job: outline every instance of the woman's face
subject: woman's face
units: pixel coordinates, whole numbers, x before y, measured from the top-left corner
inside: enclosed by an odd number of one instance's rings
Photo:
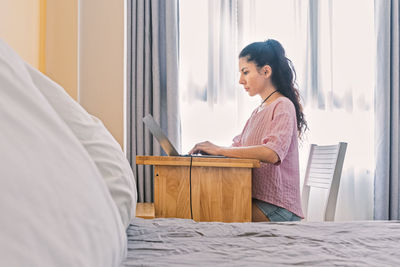
[[[243,57],[239,59],[239,66],[240,76],[239,83],[243,85],[245,90],[250,96],[259,95],[261,96],[265,94],[266,88],[267,78],[269,77],[262,69],[258,70],[256,65],[252,62],[247,61],[247,59]]]

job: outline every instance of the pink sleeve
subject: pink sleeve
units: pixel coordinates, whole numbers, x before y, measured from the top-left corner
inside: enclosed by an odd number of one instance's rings
[[[233,142],[231,146],[232,147],[239,147],[240,145],[241,138],[242,134],[240,134],[238,135],[233,138]]]
[[[275,165],[278,165],[284,160],[286,156],[291,143],[294,131],[294,127],[296,127],[296,117],[294,107],[292,109],[284,105],[280,105],[275,109],[273,118],[269,126],[265,136],[262,140],[262,144],[276,152],[279,157],[280,161]]]

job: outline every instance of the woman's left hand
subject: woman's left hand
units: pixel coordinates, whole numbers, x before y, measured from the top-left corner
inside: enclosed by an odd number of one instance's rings
[[[196,144],[190,151],[189,154],[198,154],[196,153],[204,154],[217,155],[221,155],[221,147],[214,144],[208,141],[207,141]]]

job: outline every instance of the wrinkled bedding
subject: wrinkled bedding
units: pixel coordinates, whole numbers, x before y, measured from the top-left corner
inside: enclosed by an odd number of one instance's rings
[[[148,220],[137,218],[131,224],[127,231],[128,237],[128,255],[122,266],[185,266],[189,265],[208,266],[285,266],[290,265],[313,266],[400,266],[400,223],[396,221],[319,222],[253,223],[238,223],[196,222],[184,219],[158,219]]]

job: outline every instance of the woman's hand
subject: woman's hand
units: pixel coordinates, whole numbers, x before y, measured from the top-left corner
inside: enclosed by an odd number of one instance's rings
[[[214,144],[208,141],[207,141],[196,144],[190,151],[189,154],[196,154],[200,153],[201,154],[220,155],[221,151],[221,147]]]
[[[263,145],[259,145],[243,147],[222,147],[215,145],[208,141],[207,141],[196,144],[190,151],[189,154],[198,154],[196,153],[215,155],[220,155],[228,157],[237,158],[257,159],[261,161],[274,164],[280,164],[280,159],[277,153],[273,150]]]

